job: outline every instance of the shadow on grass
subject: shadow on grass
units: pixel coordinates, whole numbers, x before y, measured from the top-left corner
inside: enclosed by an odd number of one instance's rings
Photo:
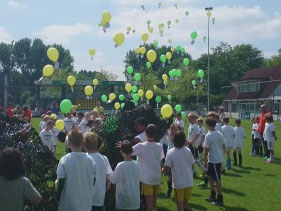
[[[157,210],[160,211],[170,211],[170,209],[162,207],[157,207]]]
[[[189,210],[198,210],[203,211],[207,210],[207,208],[197,204],[194,204],[190,203],[190,207],[191,209]]]
[[[225,207],[221,208],[221,210],[232,211],[250,211],[248,209],[240,207],[236,207],[224,206]]]
[[[281,164],[281,159],[279,158],[274,158],[274,164]]]
[[[242,170],[233,168],[231,169],[233,172],[245,174],[250,174],[251,172],[246,170]]]
[[[237,174],[235,174],[227,172],[227,173],[224,174],[224,176],[231,177],[243,177],[241,175]]]
[[[192,193],[192,197],[203,197],[201,196],[203,195],[199,194]]]
[[[271,177],[276,177],[276,175],[269,174],[265,174],[264,176]]]
[[[223,188],[223,192],[225,193],[234,195],[242,197],[242,196],[246,196],[246,194],[238,191],[226,188]]]
[[[261,171],[261,169],[259,168],[251,167],[247,166],[249,167],[241,167],[241,169],[248,170],[257,171]]]

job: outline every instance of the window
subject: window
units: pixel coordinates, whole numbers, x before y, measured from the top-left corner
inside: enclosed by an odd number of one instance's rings
[[[256,92],[260,90],[260,82],[255,80],[248,80],[250,81],[245,81],[241,82],[241,84],[239,86],[239,91],[240,93],[251,92]]]

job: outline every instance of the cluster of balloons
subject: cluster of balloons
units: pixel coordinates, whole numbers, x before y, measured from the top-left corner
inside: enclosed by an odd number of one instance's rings
[[[103,30],[106,34],[106,28],[107,30],[110,26],[111,15],[110,12],[106,11],[105,10],[102,14],[101,21],[99,24],[100,27],[103,27]]]

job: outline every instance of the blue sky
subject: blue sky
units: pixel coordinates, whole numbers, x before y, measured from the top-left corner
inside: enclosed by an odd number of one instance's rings
[[[226,42],[232,45],[249,43],[259,48],[267,57],[276,54],[281,45],[281,1],[276,0],[163,0],[160,10],[158,6],[159,0],[47,0],[0,0],[0,41],[9,42],[25,37],[34,38],[39,37],[49,44],[60,43],[70,50],[75,60],[75,69],[99,70],[101,66],[105,69],[118,75],[120,80],[124,79],[122,73],[124,69],[123,61],[127,51],[142,44],[141,37],[142,33],[148,32],[146,22],[149,18],[154,31],[150,36],[149,41],[157,40],[161,44],[168,45],[168,39],[172,39],[172,46],[181,45],[196,59],[207,50],[207,45],[203,42],[202,37],[207,34],[207,18],[204,8],[210,6],[214,7],[213,15],[216,19],[216,23],[211,26],[211,47],[216,45],[220,42]],[[106,34],[97,26],[104,10],[110,11],[112,15],[111,26]],[[112,38],[116,32],[123,32],[127,37],[122,47],[115,48]],[[194,45],[191,45],[190,33],[194,30],[198,31],[198,37]],[[159,36],[158,25],[165,22],[164,37]],[[135,34],[126,35],[126,26],[130,26],[136,30]],[[92,62],[88,53],[90,48],[96,49],[96,54]],[[166,28],[168,19],[172,21],[171,29]],[[141,5],[145,5],[145,10],[141,10]],[[179,19],[179,24],[175,23],[174,19]],[[178,9],[173,5],[178,3]],[[189,16],[184,15],[189,10]]]

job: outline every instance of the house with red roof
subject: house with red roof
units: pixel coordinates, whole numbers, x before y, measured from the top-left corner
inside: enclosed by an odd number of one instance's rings
[[[271,110],[273,114],[281,115],[281,65],[270,67],[258,69],[251,70],[245,73],[239,81],[232,82],[232,87],[227,95],[224,100],[224,107],[227,112],[239,113],[241,118],[249,118],[258,113],[259,113],[260,107],[261,104],[266,103],[268,110]]]

